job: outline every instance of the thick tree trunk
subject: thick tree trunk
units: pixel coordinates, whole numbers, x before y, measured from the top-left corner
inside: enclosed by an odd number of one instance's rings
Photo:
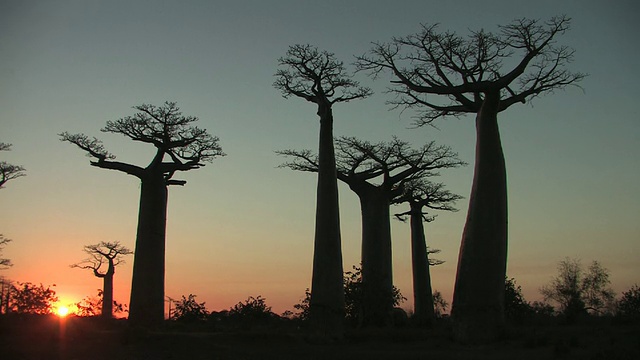
[[[366,184],[366,188],[354,189],[360,198],[362,221],[362,268],[363,304],[362,324],[366,326],[383,326],[390,325],[393,308],[393,289],[392,254],[389,207],[390,203],[386,189]]]
[[[320,118],[319,157],[316,210],[315,236],[314,245],[312,283],[310,306],[310,323],[314,335],[323,338],[342,338],[344,333],[344,305],[343,272],[338,195],[337,177],[333,138],[333,119],[330,106],[319,106],[318,114]]]
[[[164,289],[165,267],[165,243],[167,200],[167,188],[162,173],[146,174],[142,179],[139,215],[136,244],[134,258],[133,274],[130,303],[129,321],[133,326],[154,327],[162,323],[164,319]]]
[[[414,305],[414,316],[419,325],[425,325],[429,326],[433,323],[435,316],[429,264],[425,233],[424,230],[422,216],[422,206],[412,202],[410,219],[411,225],[411,243],[412,261],[413,283]]]
[[[477,138],[474,176],[471,193],[468,212],[460,249],[452,309],[455,335],[458,340],[464,342],[483,342],[493,340],[500,336],[504,326],[504,294],[507,254],[507,185],[505,163],[500,138],[497,120],[499,92],[485,93],[484,102],[476,118]]]
[[[111,319],[113,316],[113,281],[114,271],[108,271],[103,278],[103,291],[102,308],[101,317],[104,319]]]

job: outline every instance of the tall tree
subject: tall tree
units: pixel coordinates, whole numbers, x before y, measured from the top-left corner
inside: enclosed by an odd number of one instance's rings
[[[362,271],[363,303],[362,324],[367,325],[388,325],[391,321],[393,286],[390,219],[390,206],[392,199],[403,193],[403,184],[414,177],[425,176],[437,169],[456,167],[462,163],[451,149],[445,146],[437,146],[433,141],[418,149],[411,149],[408,143],[395,138],[390,142],[371,143],[351,137],[341,137],[336,140],[337,178],[347,184],[358,195],[361,207],[362,225]],[[309,150],[284,150],[277,153],[294,158],[283,166],[296,170],[317,172],[320,166],[318,157]]]
[[[61,139],[76,145],[94,159],[89,164],[100,168],[119,171],[137,177],[141,182],[140,203],[133,270],[129,319],[134,326],[155,326],[163,321],[164,314],[165,240],[168,185],[184,185],[187,181],[172,179],[176,172],[197,169],[216,158],[224,155],[216,137],[212,136],[205,130],[191,125],[199,119],[193,116],[183,116],[175,102],[165,102],[161,107],[145,104],[133,107],[139,112],[115,121],[109,121],[101,131],[124,135],[132,140],[149,144],[155,147],[157,153],[146,167],[115,161],[115,157],[104,148],[100,140],[81,134],[70,134],[66,132],[60,134]]]
[[[0,188],[3,188],[3,185],[10,180],[12,180],[26,175],[24,167],[10,164],[4,161],[0,161]],[[0,151],[10,151],[12,145],[5,143],[0,143]]]
[[[134,253],[129,249],[117,241],[115,242],[101,242],[97,244],[89,245],[85,246],[83,250],[88,256],[87,258],[78,263],[72,264],[71,267],[91,270],[96,277],[103,279],[102,301],[101,314],[102,318],[109,319],[113,317],[113,281],[116,266],[124,262],[123,256]]]
[[[337,60],[334,54],[320,50],[310,45],[294,45],[289,48],[285,56],[278,60],[280,68],[275,75],[274,87],[280,90],[285,98],[295,96],[315,104],[320,122],[317,192],[312,284],[309,314],[312,330],[318,337],[343,337],[344,314],[343,271],[335,156],[333,140],[333,105],[367,97],[371,94],[370,89],[360,86],[348,73],[342,62]]]
[[[395,215],[401,220],[405,221],[407,216],[410,220],[411,232],[411,245],[414,305],[414,317],[420,325],[431,325],[436,317],[434,306],[433,291],[431,284],[430,266],[443,263],[429,258],[429,254],[435,252],[428,250],[423,222],[432,222],[436,216],[430,216],[424,209],[448,211],[458,211],[453,205],[458,200],[462,199],[461,195],[454,194],[444,188],[444,184],[431,182],[425,179],[416,179],[404,185],[404,192],[393,200],[394,204],[408,203],[411,210]]]
[[[565,67],[572,59],[574,50],[557,44],[556,38],[569,30],[570,19],[561,15],[544,22],[522,18],[500,28],[497,34],[475,30],[466,38],[451,32],[439,32],[436,25],[424,25],[419,33],[403,37],[395,38],[389,43],[376,43],[368,54],[358,57],[356,67],[376,77],[388,71],[394,76],[389,90],[397,96],[391,102],[395,107],[419,109],[418,125],[432,124],[437,118],[476,113],[476,153],[474,174],[467,217],[461,243],[452,309],[456,338],[461,341],[474,342],[494,339],[502,332],[504,325],[504,294],[507,252],[507,185],[505,164],[497,120],[498,113],[517,103],[575,84],[584,78],[586,74],[570,72]]]

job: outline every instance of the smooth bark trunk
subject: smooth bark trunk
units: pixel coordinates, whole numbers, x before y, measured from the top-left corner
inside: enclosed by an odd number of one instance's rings
[[[342,338],[344,334],[344,304],[343,271],[339,214],[337,175],[333,139],[333,120],[331,109],[328,105],[319,105],[320,126],[316,214],[311,297],[310,302],[310,324],[314,335],[323,338]]]
[[[411,241],[412,263],[413,283],[414,305],[414,316],[419,325],[431,325],[435,319],[433,297],[427,248],[422,216],[422,206],[415,203],[411,203],[411,213],[410,217],[411,229]]]
[[[352,188],[358,195],[360,199],[362,220],[362,279],[363,293],[362,324],[366,326],[385,326],[391,324],[393,305],[393,289],[392,254],[389,207],[390,203],[387,189],[366,184],[364,188],[356,189]]]
[[[474,175],[467,218],[461,242],[452,308],[455,335],[458,340],[464,342],[484,342],[493,340],[500,336],[504,328],[504,294],[507,254],[507,185],[505,163],[500,138],[497,120],[499,101],[499,92],[485,93],[484,102],[476,118],[477,139]]]
[[[139,215],[134,260],[130,305],[129,319],[132,326],[154,327],[162,323],[164,319],[164,290],[165,268],[165,244],[167,200],[167,188],[162,172],[147,174],[142,178]]]
[[[101,314],[102,318],[107,319],[111,319],[113,316],[113,278],[114,274],[112,270],[111,272],[108,271],[103,278],[103,293],[102,310]]]

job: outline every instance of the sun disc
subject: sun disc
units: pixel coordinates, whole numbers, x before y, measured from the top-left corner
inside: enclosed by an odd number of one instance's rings
[[[63,317],[67,316],[69,312],[69,309],[67,307],[63,306],[57,309],[57,312],[58,316]]]

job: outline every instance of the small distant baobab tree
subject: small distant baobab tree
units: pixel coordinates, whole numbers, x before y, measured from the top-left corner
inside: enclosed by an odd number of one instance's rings
[[[351,137],[341,137],[336,140],[337,178],[348,185],[358,196],[360,200],[362,220],[362,279],[363,299],[361,321],[363,325],[383,326],[390,324],[393,306],[393,288],[390,213],[390,205],[393,199],[403,193],[403,184],[413,178],[432,175],[439,169],[457,167],[463,163],[449,147],[436,145],[433,141],[418,149],[412,149],[408,143],[395,138],[390,142],[371,143]],[[318,157],[309,150],[284,150],[277,153],[291,157],[292,161],[286,163],[281,166],[301,171],[317,172],[319,167]]]
[[[428,254],[439,252],[439,250],[428,250],[423,222],[432,222],[436,216],[430,216],[423,208],[445,211],[457,211],[453,204],[462,197],[445,189],[443,183],[434,183],[420,178],[411,181],[404,185],[404,190],[402,194],[392,200],[394,204],[408,203],[411,208],[407,212],[396,214],[397,218],[404,222],[409,217],[411,229],[411,245],[414,306],[414,317],[419,325],[431,325],[436,317],[430,271],[430,266],[442,264],[444,262],[430,258]]]
[[[339,338],[343,336],[344,316],[343,270],[335,157],[333,139],[333,105],[368,97],[371,93],[370,89],[362,86],[350,76],[341,61],[337,60],[334,54],[324,51],[319,51],[316,47],[309,45],[294,45],[289,48],[285,56],[277,60],[281,68],[275,73],[276,79],[273,85],[276,89],[280,90],[285,98],[293,96],[303,99],[315,105],[320,122],[316,215],[311,295],[309,317],[312,330],[317,336]]]
[[[220,147],[218,138],[211,135],[205,130],[191,125],[199,119],[193,116],[184,116],[175,102],[166,102],[161,106],[157,106],[145,104],[133,107],[139,112],[115,121],[108,121],[102,131],[124,135],[132,140],[152,145],[156,150],[154,157],[146,167],[115,161],[115,157],[105,149],[100,140],[81,134],[70,134],[66,132],[60,134],[61,140],[72,143],[88,153],[94,159],[89,164],[103,169],[116,170],[135,177],[141,181],[140,203],[134,260],[129,319],[134,326],[142,326],[155,327],[164,320],[165,242],[168,185],[185,185],[186,181],[173,179],[176,172],[198,169],[219,156],[225,155]]]
[[[116,267],[124,262],[123,257],[133,253],[130,249],[117,242],[101,242],[97,244],[85,246],[83,250],[88,256],[87,258],[78,263],[70,265],[74,268],[86,269],[91,270],[96,277],[103,279],[102,302],[102,307],[101,314],[102,318],[109,319],[113,317],[113,280]]]
[[[10,164],[4,161],[0,161],[0,189],[3,188],[4,184],[9,181],[26,175],[24,167]],[[7,151],[11,150],[11,144],[4,143],[0,143],[0,151]]]
[[[574,51],[568,47],[557,44],[557,38],[569,29],[570,19],[561,15],[543,23],[537,20],[520,19],[499,28],[499,32],[474,31],[466,38],[451,32],[439,32],[437,25],[423,25],[420,32],[404,37],[395,38],[389,43],[376,43],[369,53],[358,57],[356,63],[358,70],[367,71],[375,78],[387,71],[393,76],[389,91],[397,96],[390,102],[394,107],[418,109],[417,126],[431,124],[437,119],[469,113],[476,114],[476,153],[474,174],[466,223],[463,233],[452,307],[455,337],[462,342],[478,342],[494,340],[504,329],[504,297],[507,251],[507,184],[505,164],[498,126],[497,115],[511,106],[577,83],[586,75],[568,71],[565,66],[572,60]]]

